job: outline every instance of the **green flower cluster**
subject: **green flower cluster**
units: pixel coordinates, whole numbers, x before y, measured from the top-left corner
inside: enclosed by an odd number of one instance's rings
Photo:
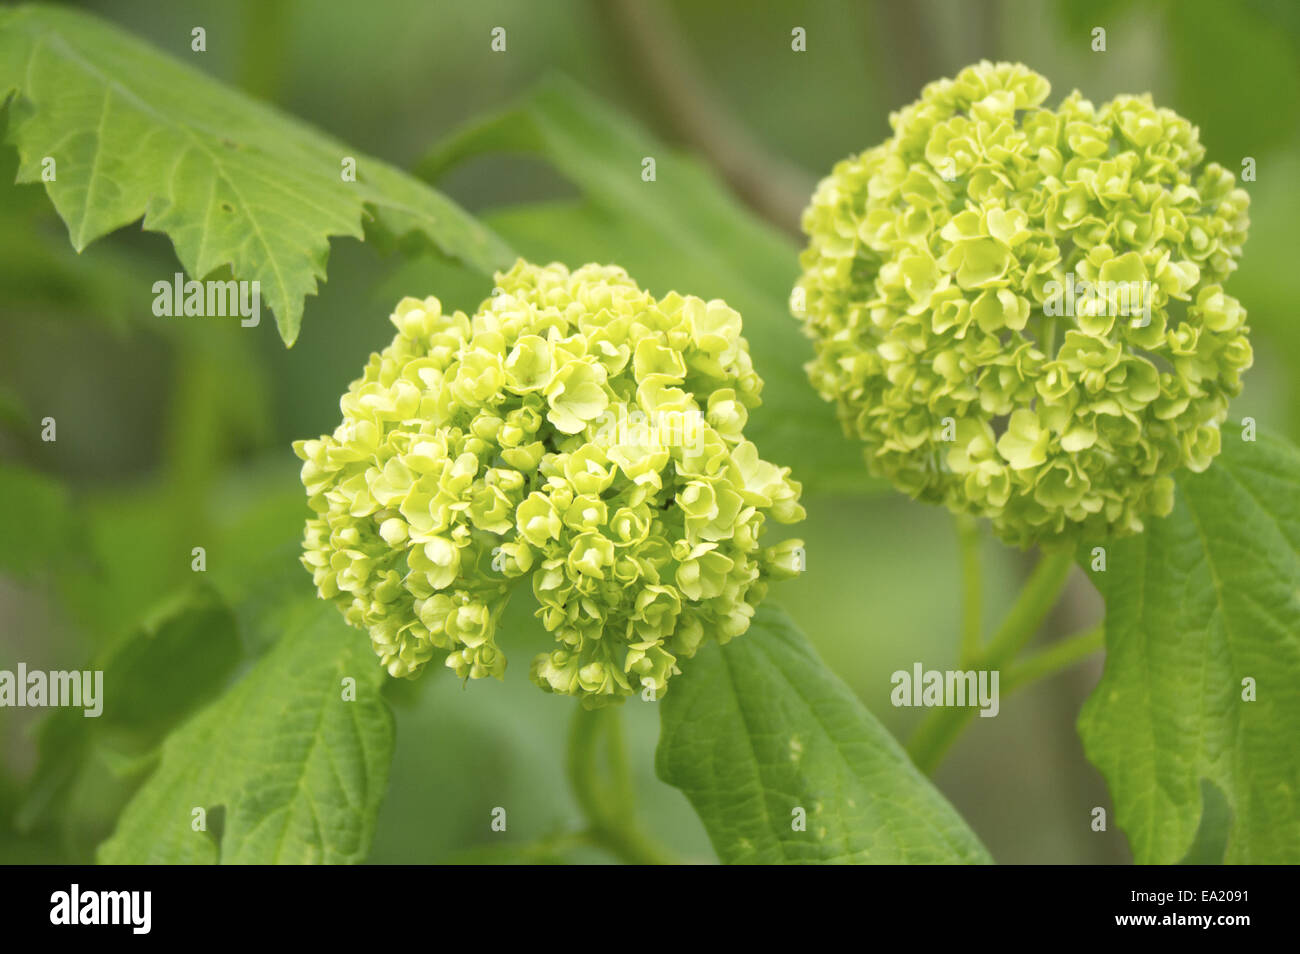
[[[519,261],[474,315],[444,314],[437,298],[402,300],[391,318],[399,333],[341,399],[344,420],[331,436],[295,443],[311,508],[303,559],[323,597],[337,602],[349,623],[365,630],[391,675],[412,676],[440,649],[460,677],[502,676],[506,660],[494,636],[512,584],[530,576],[540,619],[559,646],[533,661],[532,680],[548,691],[577,695],[593,706],[641,691],[660,697],[680,658],[692,656],[707,635],[724,642],[745,632],[768,579],[792,575],[803,567],[800,540],[764,547],[759,540],[767,516],[784,524],[803,519],[799,486],[784,469],[762,460],[742,431],[762,387],[741,334],[741,316],[722,302],[670,294],[658,301],[616,267],[539,267]]]
[[[1075,91],[1054,110],[1042,108],[1049,82],[1023,65],[982,63],[926,87],[919,101],[892,115],[893,138],[837,165],[818,187],[802,223],[810,239],[791,304],[816,346],[809,377],[824,398],[835,401],[844,430],[864,441],[868,466],[914,497],[991,519],[1000,537],[1021,546],[1051,537],[1122,535],[1142,531],[1144,516],[1171,510],[1174,468],[1205,469],[1220,449],[1219,426],[1252,358],[1243,307],[1221,287],[1238,262],[1248,226],[1248,197],[1229,171],[1204,159],[1195,126],[1144,96],[1122,96],[1098,108]]]

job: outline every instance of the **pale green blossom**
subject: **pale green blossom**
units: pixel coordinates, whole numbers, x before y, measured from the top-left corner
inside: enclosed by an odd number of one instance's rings
[[[617,268],[588,265],[571,273],[561,265],[538,267],[522,262],[497,278],[498,291],[473,314],[444,314],[438,299],[403,299],[391,318],[399,333],[341,399],[344,420],[331,436],[295,443],[313,516],[306,526],[303,560],[323,597],[337,602],[348,622],[367,631],[377,654],[393,676],[412,676],[438,652],[461,678],[502,677],[506,663],[498,623],[508,597],[524,578],[557,648],[534,659],[531,676],[540,687],[597,705],[641,692],[660,697],[679,667],[708,637],[724,641],[744,632],[770,578],[785,578],[803,569],[800,540],[767,541],[764,524],[800,520],[799,485],[743,438],[743,427],[760,391],[737,313],[722,303],[672,294],[657,300]],[[639,422],[630,431],[609,421]]]
[[[1098,107],[1074,92],[1055,109],[1044,108],[1048,81],[1022,65],[981,63],[926,87],[920,99],[891,116],[892,138],[839,164],[818,187],[802,222],[810,240],[793,303],[816,347],[809,377],[824,398],[835,401],[844,430],[864,443],[868,467],[917,498],[989,518],[1002,538],[1017,544],[1133,533],[1172,507],[1172,471],[1181,466],[1202,471],[1220,449],[1219,427],[1252,359],[1243,307],[1223,289],[1246,240],[1248,198],[1229,171],[1204,159],[1195,126],[1144,96],[1123,96]]]

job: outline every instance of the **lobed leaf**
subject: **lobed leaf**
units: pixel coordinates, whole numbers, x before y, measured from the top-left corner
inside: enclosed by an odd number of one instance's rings
[[[174,59],[93,16],[58,7],[24,6],[0,12],[0,105],[14,95],[9,138],[19,151],[18,182],[41,182],[46,156],[55,159],[55,179],[43,182],[77,249],[144,216],[144,228],[168,234],[187,273],[200,279],[227,267],[236,279],[260,281],[262,299],[273,309],[281,336],[289,346],[298,336],[304,300],[324,277],[331,236],[415,242],[486,272],[509,266],[515,257],[502,241],[439,192],[379,160],[365,156]],[[357,182],[343,181],[343,158],[355,158]],[[142,307],[151,299],[141,290]]]

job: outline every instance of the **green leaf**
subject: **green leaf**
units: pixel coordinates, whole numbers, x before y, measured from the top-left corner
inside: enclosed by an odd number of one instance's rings
[[[661,295],[673,290],[707,298],[720,297],[741,312],[756,367],[765,382],[764,405],[753,412],[745,433],[775,461],[792,465],[808,489],[854,491],[881,486],[867,476],[860,452],[843,437],[832,408],[818,399],[802,367],[812,356],[811,346],[788,311],[789,296],[798,272],[796,244],[746,211],[709,172],[693,160],[674,153],[570,81],[555,79],[545,82],[513,108],[457,134],[435,149],[419,166],[420,173],[431,180],[472,156],[499,151],[541,156],[585,193],[584,203],[554,202],[497,212],[490,219],[525,257],[535,261],[561,261],[572,267],[592,261],[622,265],[642,285]],[[642,161],[647,156],[656,160],[656,180],[642,181]]]
[[[393,747],[393,718],[380,693],[386,675],[377,663],[364,635],[346,626],[333,606],[315,599],[301,603],[278,644],[233,688],[171,735],[163,745],[160,765],[123,812],[114,835],[99,848],[103,863],[359,863],[366,856],[385,789]],[[206,810],[207,831],[192,830],[193,808]],[[355,679],[356,701],[344,700],[344,679]]]
[[[80,708],[54,709],[39,728],[39,759],[18,822],[26,829],[64,804],[71,789],[99,769],[87,761],[92,752],[123,764],[154,748],[173,725],[217,696],[243,657],[236,618],[225,603],[207,587],[194,587],[175,594],[84,668],[103,673],[100,715],[88,719]]]
[[[51,318],[93,320],[120,334],[130,319],[154,318],[149,309],[141,307],[141,289],[149,289],[156,276],[148,266],[150,259],[144,251],[111,244],[93,256],[79,256],[57,229],[51,228],[49,201],[41,191],[13,184],[19,167],[17,153],[8,149],[0,149],[0,287],[6,288],[6,312],[10,320],[27,316],[44,323]]]
[[[0,572],[26,577],[48,565],[69,547],[69,539],[76,531],[71,500],[65,487],[53,479],[15,465],[0,463],[0,541]]]
[[[415,179],[215,81],[95,17],[56,7],[27,6],[0,12],[0,105],[16,92],[9,138],[19,149],[19,182],[41,182],[44,158],[56,160],[56,179],[43,182],[78,251],[101,236],[143,217],[145,229],[167,233],[186,272],[199,279],[228,267],[236,279],[260,281],[262,299],[274,310],[281,337],[291,345],[298,335],[304,299],[325,275],[330,237],[338,235],[428,247],[487,272],[509,265],[515,256],[499,239],[444,196]],[[355,158],[357,182],[343,181],[343,158]]]
[[[1176,863],[1191,850],[1202,820],[1204,780],[1221,789],[1232,815],[1226,860],[1241,863],[1300,863],[1300,451],[1280,440],[1263,436],[1256,442],[1240,441],[1236,428],[1225,428],[1223,452],[1205,473],[1179,478],[1174,512],[1165,519],[1152,522],[1144,534],[1109,545],[1106,571],[1091,574],[1106,601],[1107,656],[1102,680],[1082,710],[1078,726],[1088,757],[1107,777],[1118,818],[1139,863]],[[1256,701],[1243,701],[1243,679],[1255,680]]]
[[[762,606],[747,633],[722,647],[710,641],[673,682],[662,702],[662,733],[655,763],[661,778],[684,791],[702,820],[723,863],[983,863],[991,860],[976,836],[847,687],[823,665],[804,636],[780,610]],[[794,831],[795,808],[806,811],[806,831]]]
[[[160,734],[187,714],[215,697],[243,658],[236,618],[227,604],[213,590],[202,586],[178,592],[148,615],[132,632],[108,649],[91,667],[104,670],[105,701],[100,723]]]

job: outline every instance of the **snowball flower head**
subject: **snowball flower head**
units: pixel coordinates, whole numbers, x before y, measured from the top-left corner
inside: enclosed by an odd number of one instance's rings
[[[506,664],[496,626],[511,590],[528,579],[540,619],[558,645],[532,662],[532,678],[540,687],[597,705],[640,692],[657,699],[679,667],[707,639],[728,640],[745,632],[768,579],[791,576],[803,567],[800,540],[761,541],[766,519],[788,524],[803,518],[798,485],[785,469],[766,462],[742,433],[749,410],[758,404],[762,383],[753,368],[738,314],[723,303],[670,293],[660,300],[639,288],[621,268],[588,265],[573,271],[518,262],[474,315],[444,313],[437,298],[401,300],[391,318],[398,334],[341,399],[343,421],[333,434],[295,444],[311,509],[303,558],[322,597],[335,601],[351,624],[368,631],[374,649],[393,676],[413,676],[438,651],[461,677],[501,676]]]
[[[925,88],[919,101],[890,116],[893,138],[839,164],[818,187],[802,222],[810,241],[791,304],[816,346],[809,377],[824,398],[835,401],[845,431],[864,442],[868,466],[914,497],[990,519],[1001,538],[1016,544],[1141,532],[1145,516],[1170,512],[1175,468],[1205,469],[1220,449],[1219,426],[1252,358],[1244,309],[1222,286],[1237,264],[1248,227],[1248,198],[1229,171],[1204,159],[1195,126],[1145,96],[1120,96],[1098,108],[1075,91],[1054,110],[1041,106],[1050,91],[1047,80],[1022,65],[983,62]]]

